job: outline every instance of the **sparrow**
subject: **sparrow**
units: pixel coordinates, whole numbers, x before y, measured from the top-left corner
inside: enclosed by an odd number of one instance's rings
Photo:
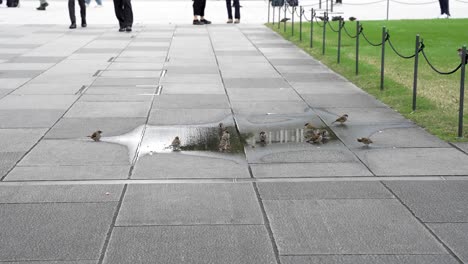
[[[463,53],[463,52],[461,48],[460,48],[456,51],[458,51],[458,55],[460,58],[461,60]],[[465,56],[465,64],[467,64],[468,62],[468,51],[467,54]]]
[[[351,16],[350,18],[349,16],[349,21],[355,21],[356,19],[356,17]]]
[[[176,136],[173,140],[170,146],[170,148],[171,146],[173,150],[180,150],[181,141],[180,140],[178,136]]]
[[[366,145],[366,146],[370,146],[368,145],[374,142],[369,138],[363,137],[362,138],[358,138],[357,141],[362,143]]]
[[[281,22],[286,22],[291,19],[289,18],[284,18],[279,21]]]
[[[265,132],[263,131],[261,131],[259,135],[260,141],[261,144],[265,145],[267,141],[267,136]]]
[[[321,134],[320,130],[315,130],[313,134],[311,135],[309,140],[308,140],[305,142],[312,143],[316,143],[314,144],[321,143],[322,143],[323,138],[322,136],[322,132]]]
[[[219,123],[218,126],[218,135],[220,139],[221,139],[221,138],[223,134],[226,129],[227,128],[225,128],[223,123]]]
[[[90,135],[86,137],[88,137],[92,139],[96,142],[100,141],[101,137],[102,131],[99,130],[94,132]]]
[[[230,135],[229,131],[225,130],[222,136],[218,147],[220,152],[222,152],[229,151],[231,147],[230,146]]]
[[[321,131],[322,139],[323,140],[329,140],[330,138],[330,133],[326,130],[325,129]]]
[[[343,18],[341,16],[332,16],[332,21],[339,21]]]
[[[305,129],[315,129],[317,128],[310,123],[307,123],[304,125]]]
[[[343,115],[335,120],[336,121],[332,122],[332,124],[338,122],[342,125],[342,124],[346,122],[348,118],[348,116],[349,115],[345,114]]]

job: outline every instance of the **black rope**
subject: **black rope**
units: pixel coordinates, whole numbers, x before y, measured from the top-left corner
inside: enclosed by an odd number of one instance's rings
[[[366,36],[364,32],[363,32],[361,28],[361,33],[363,37],[370,45],[374,46],[378,47],[376,46],[380,46],[383,44],[381,43],[375,44],[370,41],[369,40]],[[388,39],[388,35],[387,34],[387,38],[386,40]]]
[[[398,52],[393,45],[391,41],[390,36],[391,35],[387,34],[387,38],[389,45],[394,52],[400,57],[404,59],[409,59],[414,58],[416,54],[414,54],[410,56],[405,56]],[[422,50],[420,49],[419,49],[418,53]]]
[[[307,22],[312,22],[312,19],[314,18],[308,19],[306,14],[307,13],[303,11],[303,15],[304,17]]]
[[[334,27],[330,25],[333,23],[327,23],[330,29],[334,32],[338,33],[339,31],[340,30],[336,30],[333,28]]]
[[[354,39],[355,37],[356,39],[360,32],[361,33],[362,31],[362,27],[360,27],[360,29],[358,33],[354,36],[351,35],[348,31],[345,25],[343,23],[343,28],[345,32],[349,37],[353,39]]]
[[[321,25],[319,22],[317,17],[315,17],[315,21],[318,25],[319,26],[323,28],[324,26],[325,25]],[[325,19],[325,18],[324,17],[324,19]]]
[[[461,68],[462,64],[461,62],[454,70],[447,72],[443,72],[437,69],[431,64],[426,55],[424,51],[424,49],[421,49],[422,54],[429,66],[436,72],[443,75],[448,75],[452,74],[456,72]]]

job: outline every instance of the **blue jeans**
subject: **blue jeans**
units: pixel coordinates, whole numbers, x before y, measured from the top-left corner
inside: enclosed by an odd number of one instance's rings
[[[102,0],[95,0],[98,5],[102,5]],[[91,1],[92,0],[85,0],[86,4],[88,4],[89,5]]]

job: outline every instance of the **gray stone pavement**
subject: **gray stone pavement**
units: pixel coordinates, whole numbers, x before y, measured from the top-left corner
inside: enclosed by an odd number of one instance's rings
[[[201,26],[148,24],[136,26],[132,34],[118,33],[111,24],[69,31],[62,26],[14,25],[0,28],[0,263],[59,263],[63,264],[118,263],[340,263],[443,264],[468,263],[468,158],[465,143],[455,147],[432,136],[263,26],[254,24]],[[332,140],[315,146],[304,141],[304,126],[306,122],[331,130]],[[221,121],[231,133],[231,153],[218,153],[218,125]],[[173,152],[166,148],[175,136],[181,136],[183,151]],[[358,145],[355,138],[371,135],[376,143],[368,148]],[[85,136],[98,129],[103,131],[102,142],[94,142]],[[351,116],[345,126],[331,123],[344,112]],[[269,144],[261,146],[258,142],[259,131],[267,131]]]

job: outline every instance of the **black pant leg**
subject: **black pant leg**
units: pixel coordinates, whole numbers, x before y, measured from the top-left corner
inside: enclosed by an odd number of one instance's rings
[[[85,0],[78,0],[79,5],[80,7],[80,11],[81,19],[82,23],[86,23],[86,9]]]
[[[228,15],[228,19],[232,19],[233,18],[232,15],[232,9],[231,0],[226,0],[226,6]]]
[[[122,0],[113,0],[114,4],[115,13],[117,20],[118,18],[120,28],[121,28],[125,27],[124,22],[123,11],[123,7]]]
[[[201,1],[203,0],[194,0],[193,6],[193,10],[194,16],[200,16],[201,12]]]
[[[446,14],[450,16],[449,5],[449,0],[446,0]]]
[[[202,0],[201,2],[200,11],[200,16],[204,17],[205,13],[204,15],[206,4],[206,0]]]
[[[75,10],[75,0],[68,0],[68,4],[69,14],[71,22],[72,23],[76,23]]]
[[[131,4],[131,0],[123,0],[123,4],[124,22],[126,27],[132,27],[133,23],[133,13]]]
[[[240,19],[240,5],[239,0],[233,0],[234,2],[235,13],[235,17],[236,19]]]

